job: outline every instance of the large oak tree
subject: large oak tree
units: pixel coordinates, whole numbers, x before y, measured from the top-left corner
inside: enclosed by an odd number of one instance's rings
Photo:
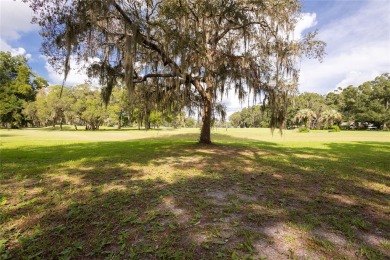
[[[217,106],[217,98],[233,88],[241,100],[250,92],[262,97],[272,109],[271,127],[284,127],[288,94],[296,90],[299,71],[296,63],[303,54],[320,59],[324,52],[324,43],[315,39],[316,33],[309,33],[301,39],[294,39],[294,30],[299,17],[300,6],[298,0],[122,0],[23,0],[30,3],[36,14],[34,21],[42,27],[41,33],[44,38],[43,51],[48,57],[51,64],[65,73],[65,78],[69,71],[71,57],[86,61],[91,76],[100,78],[100,83],[104,86],[103,97],[107,102],[113,88],[119,80],[124,81],[128,89],[129,99],[137,88],[142,88],[143,83],[152,84],[155,92],[164,97],[172,97],[172,102],[177,102],[180,98],[180,104],[189,107],[200,106],[202,115],[201,143],[211,143],[210,130],[214,110]]]

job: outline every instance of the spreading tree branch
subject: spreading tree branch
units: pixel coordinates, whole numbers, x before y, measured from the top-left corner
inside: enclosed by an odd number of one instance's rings
[[[182,74],[180,67],[171,59],[165,51],[156,44],[152,42],[143,34],[141,32],[139,28],[119,5],[118,3],[114,2],[114,6],[117,11],[121,14],[124,19],[124,21],[130,25],[131,26],[136,26],[136,28],[135,32],[137,33],[137,37],[134,37],[137,39],[138,43],[153,51],[154,51],[160,56],[162,60],[164,65],[169,65],[173,71],[173,73],[177,76],[181,76]]]
[[[140,77],[136,80],[132,81],[135,83],[140,83],[145,81],[149,78],[170,78],[177,77],[177,75],[171,74],[152,73],[151,74],[147,74],[142,77]]]

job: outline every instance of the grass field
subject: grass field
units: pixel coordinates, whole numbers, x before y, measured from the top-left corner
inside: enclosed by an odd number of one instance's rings
[[[48,129],[26,129],[22,130],[0,130],[1,145],[0,202],[0,259],[227,259],[385,259],[390,257],[390,133],[377,131],[348,131],[336,133],[316,130],[306,134],[287,130],[282,137],[276,131],[273,137],[268,129],[214,129],[212,136],[215,144],[207,146],[197,144],[199,129],[164,130],[78,131],[55,131]]]

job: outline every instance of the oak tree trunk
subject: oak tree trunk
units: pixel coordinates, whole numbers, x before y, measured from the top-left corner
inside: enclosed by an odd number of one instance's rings
[[[122,112],[123,112],[121,109],[118,122],[118,129],[121,129],[122,127]]]
[[[212,100],[211,95],[206,95],[208,96],[203,99],[203,108],[202,121],[202,125],[199,143],[206,144],[211,144],[211,128],[212,108]]]
[[[151,128],[150,125],[151,127],[150,121],[150,117],[151,111],[148,109],[146,109],[145,116],[145,121],[144,119],[145,126],[145,130],[149,130]]]

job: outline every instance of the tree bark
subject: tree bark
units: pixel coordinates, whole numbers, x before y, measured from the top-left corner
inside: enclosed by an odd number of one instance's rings
[[[122,112],[123,112],[121,109],[118,122],[118,129],[121,129],[122,127]]]
[[[205,90],[199,80],[192,80],[191,82],[195,87],[202,98],[203,102],[202,107],[203,105],[202,118],[202,123],[201,132],[200,136],[199,143],[204,144],[211,144],[211,123],[213,104],[212,105],[213,99],[213,90],[211,86],[211,82],[210,80],[206,80],[206,88]]]
[[[145,123],[145,130],[149,130],[151,127],[150,121],[150,117],[151,111],[148,109],[146,109],[145,114],[144,125]]]
[[[199,143],[204,144],[211,144],[211,129],[212,109],[212,95],[211,90],[210,88],[208,92],[206,89],[206,95],[203,99],[203,108],[202,121],[202,125]]]

